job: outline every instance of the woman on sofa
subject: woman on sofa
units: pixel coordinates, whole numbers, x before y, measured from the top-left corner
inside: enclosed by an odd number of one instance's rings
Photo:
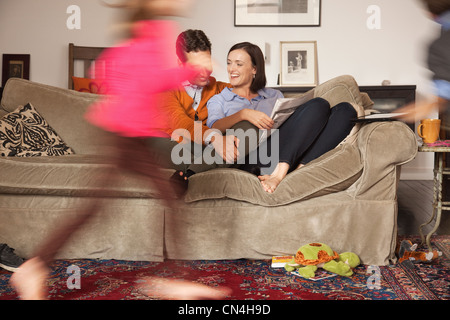
[[[280,127],[277,134],[272,134],[265,142],[268,150],[272,150],[271,143],[279,143],[279,154],[277,163],[264,164],[259,155],[260,146],[252,152],[256,152],[256,163],[252,163],[247,159],[253,159],[251,154],[247,156],[245,164],[239,168],[250,172],[257,173],[265,192],[273,193],[279,184],[289,172],[304,165],[336,147],[350,132],[354,125],[350,120],[356,117],[356,110],[348,103],[341,103],[331,108],[328,102],[321,98],[315,98],[299,106],[296,110]],[[276,100],[284,96],[277,90],[266,87],[264,56],[259,47],[248,42],[235,44],[229,51],[227,62],[227,70],[232,88],[226,88],[219,94],[210,99],[208,103],[208,118],[207,125],[211,128],[219,130],[223,133],[241,121],[247,121],[259,129],[272,129],[273,121],[270,116]],[[275,168],[270,174],[260,175],[260,170],[268,167]]]

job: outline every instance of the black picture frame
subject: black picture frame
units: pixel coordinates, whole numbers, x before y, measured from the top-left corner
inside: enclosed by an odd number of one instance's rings
[[[234,0],[234,25],[237,27],[320,27],[321,23],[321,0]]]
[[[30,76],[30,54],[3,54],[2,71],[2,87],[4,87],[8,79],[13,77],[25,79],[29,80]]]

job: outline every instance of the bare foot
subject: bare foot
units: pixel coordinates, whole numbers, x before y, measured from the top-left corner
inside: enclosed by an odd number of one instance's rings
[[[272,174],[268,175],[258,176],[258,180],[259,179],[264,190],[269,193],[273,193],[284,178],[286,176],[289,169],[289,164],[287,163],[278,163],[275,169]]]
[[[11,276],[10,283],[18,294],[21,300],[47,300],[47,295],[46,282],[49,274],[49,270],[45,264],[40,259],[35,257],[23,263],[13,275]]]
[[[264,190],[265,191],[269,193],[273,193],[281,181],[282,179],[272,175],[266,175],[262,176],[258,176],[259,179]]]
[[[139,289],[142,293],[148,296],[161,299],[174,300],[218,300],[226,298],[227,296],[231,294],[231,289],[223,287],[217,288],[212,288],[205,285],[183,280],[175,280],[153,277],[146,278],[143,278],[144,282]]]

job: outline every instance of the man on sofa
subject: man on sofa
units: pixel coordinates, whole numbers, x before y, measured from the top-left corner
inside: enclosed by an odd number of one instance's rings
[[[206,126],[206,121],[208,116],[207,103],[210,98],[219,93],[226,87],[231,85],[218,81],[211,76],[212,70],[212,61],[211,68],[198,76],[192,82],[186,81],[178,89],[163,93],[163,106],[170,116],[170,128],[164,130],[173,137],[178,137],[174,133],[181,129],[186,133],[176,141],[164,138],[156,139],[152,139],[150,143],[154,144],[154,149],[159,153],[158,157],[161,161],[160,165],[164,167],[168,166],[181,172],[185,173],[190,163],[193,163],[195,157],[201,156],[206,145],[210,144],[215,150],[225,161],[232,162],[236,159],[237,149],[235,145],[233,136],[228,136],[214,135],[205,143],[205,134],[210,128]],[[196,61],[208,59],[211,61],[211,42],[202,30],[194,30],[190,29],[183,32],[178,36],[176,44],[176,53],[181,64],[189,63],[195,65]],[[190,161],[185,161],[179,164],[175,163],[171,157],[173,148],[182,140],[191,142],[191,157]],[[229,150],[228,154],[223,151]]]

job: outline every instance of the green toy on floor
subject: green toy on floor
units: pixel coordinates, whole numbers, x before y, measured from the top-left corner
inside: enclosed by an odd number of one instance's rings
[[[290,272],[296,270],[303,277],[308,279],[314,277],[318,268],[322,268],[332,273],[335,273],[342,276],[350,277],[353,273],[352,269],[356,267],[360,264],[360,259],[355,253],[347,252],[339,254],[332,250],[328,245],[321,243],[310,243],[299,248],[294,258],[285,265],[285,270]]]

